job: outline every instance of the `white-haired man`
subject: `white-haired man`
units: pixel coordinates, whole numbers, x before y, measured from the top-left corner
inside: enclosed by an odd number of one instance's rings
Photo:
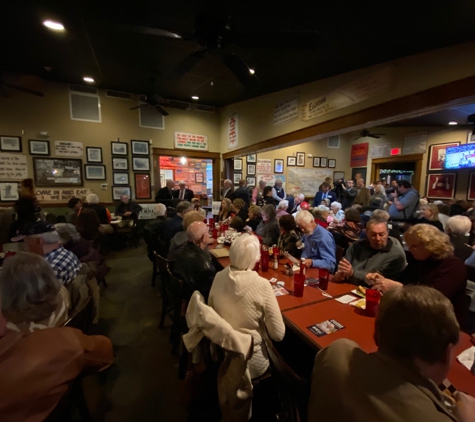
[[[287,200],[289,201],[289,205],[287,211],[289,214],[293,214],[299,211],[299,207],[301,203],[305,201],[305,197],[301,192],[293,197],[289,197]]]
[[[86,200],[82,207],[83,208],[89,208],[94,210],[98,216],[101,225],[109,225],[111,221],[111,215],[109,210],[104,206],[99,204],[99,198],[96,194],[92,193],[86,196]],[[79,211],[78,215],[81,213]]]
[[[64,286],[68,286],[78,274],[81,267],[81,263],[74,253],[65,249],[60,243],[60,237],[53,224],[46,222],[36,222],[26,225],[20,234],[11,240],[15,242],[24,239],[24,246],[27,251],[42,256],[51,266],[56,276]]]
[[[281,178],[277,178],[271,192],[272,198],[276,200],[278,204],[281,200],[282,200],[286,199],[286,195],[285,191],[283,187],[283,182]]]
[[[194,196],[194,192],[190,189],[186,188],[186,183],[184,180],[180,180],[179,183],[179,189],[174,191],[173,193],[173,197],[180,200],[189,201],[190,201],[190,203]]]
[[[156,195],[155,198],[155,202],[165,204],[163,205],[168,206],[170,205],[173,198],[174,189],[175,185],[175,181],[171,179],[167,179],[166,182],[166,186],[163,187],[158,190]]]
[[[309,211],[302,210],[296,214],[295,220],[297,225],[304,234],[302,241],[304,244],[304,248],[301,257],[304,261],[307,268],[312,267],[328,269],[332,274],[336,265],[336,246],[333,236],[325,229],[316,223],[314,217]]]
[[[233,182],[229,179],[225,179],[223,183],[222,197],[221,199],[227,198],[231,200],[232,202],[234,199],[234,195]]]

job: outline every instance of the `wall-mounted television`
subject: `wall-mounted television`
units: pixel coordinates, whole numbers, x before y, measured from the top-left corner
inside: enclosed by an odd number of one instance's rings
[[[459,146],[449,147],[446,149],[445,166],[444,164],[445,169],[475,168],[475,144],[465,144]]]

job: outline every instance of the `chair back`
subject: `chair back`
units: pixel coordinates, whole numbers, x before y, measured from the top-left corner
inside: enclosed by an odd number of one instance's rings
[[[170,273],[169,270],[169,264],[171,261],[163,257],[156,252],[154,252],[154,253],[156,260],[158,269],[161,275],[166,275]]]
[[[345,250],[343,247],[337,246],[336,247],[336,267],[337,267],[339,263],[344,256],[345,254]]]
[[[70,327],[80,329],[82,332],[87,333],[91,325],[93,318],[93,311],[94,303],[92,297],[88,297],[86,302],[83,308],[70,317],[68,321],[66,321],[64,325]]]

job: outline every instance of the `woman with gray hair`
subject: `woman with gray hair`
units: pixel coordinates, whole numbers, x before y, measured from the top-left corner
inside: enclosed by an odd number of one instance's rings
[[[460,215],[450,217],[447,221],[445,231],[449,236],[451,244],[454,248],[454,255],[465,261],[472,255],[473,249],[467,244],[469,241],[469,236],[472,226],[472,222],[468,217]]]
[[[261,212],[262,216],[262,220],[257,227],[255,232],[257,236],[261,237],[263,245],[271,246],[277,244],[280,234],[280,230],[277,218],[276,217],[276,210],[274,206],[270,204],[262,206]]]
[[[68,319],[68,313],[70,305],[69,294],[67,290],[56,277],[50,265],[40,256],[32,253],[22,252],[10,258],[6,259],[0,274],[0,298],[2,311],[7,323],[7,328],[16,332],[27,333],[47,328],[62,326]]]
[[[265,323],[266,328],[271,338],[275,341],[281,341],[285,333],[285,327],[280,309],[269,281],[259,276],[257,272],[252,270],[256,263],[260,258],[260,247],[258,239],[254,235],[244,234],[234,240],[230,249],[230,265],[222,271],[217,273],[212,285],[209,297],[208,304],[237,331],[252,334],[254,342],[254,349],[252,357],[248,362],[248,367],[252,379],[262,375],[267,369],[269,365],[268,359],[262,348],[261,323]]]
[[[277,219],[281,219],[279,218],[285,215],[288,215],[288,212],[286,211],[289,205],[289,201],[284,199],[279,202],[277,209],[277,214],[276,212]]]

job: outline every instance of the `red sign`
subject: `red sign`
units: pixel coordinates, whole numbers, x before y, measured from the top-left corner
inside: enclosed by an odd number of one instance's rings
[[[351,154],[350,167],[363,167],[367,166],[368,153],[369,147],[369,143],[362,143],[358,144],[353,144],[351,150]]]
[[[401,155],[401,148],[392,148],[390,152],[390,153],[392,156],[395,155]]]

